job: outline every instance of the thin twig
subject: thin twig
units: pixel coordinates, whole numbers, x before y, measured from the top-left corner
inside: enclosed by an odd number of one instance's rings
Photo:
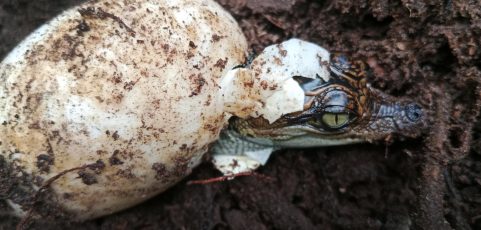
[[[271,181],[274,180],[273,178],[265,175],[254,172],[244,172],[240,173],[228,175],[213,178],[202,180],[194,180],[187,182],[188,185],[199,184],[208,184],[213,183],[220,182],[233,179],[237,177],[248,176],[254,176],[263,179]]]

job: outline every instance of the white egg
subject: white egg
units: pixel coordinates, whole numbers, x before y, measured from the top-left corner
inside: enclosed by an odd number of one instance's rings
[[[244,62],[248,43],[233,17],[212,0],[133,0],[127,1],[103,0],[86,3],[65,12],[37,30],[18,46],[0,65],[0,158],[8,167],[1,176],[23,174],[9,181],[12,188],[8,201],[20,217],[25,214],[36,191],[50,178],[66,170],[98,162],[96,170],[88,168],[67,173],[53,182],[47,195],[48,203],[59,207],[76,219],[94,218],[130,207],[161,192],[190,173],[192,168],[198,165],[209,144],[216,140],[230,115],[225,113],[218,86],[222,77],[235,66]]]

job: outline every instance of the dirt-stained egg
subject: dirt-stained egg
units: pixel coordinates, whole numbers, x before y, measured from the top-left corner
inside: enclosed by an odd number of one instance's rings
[[[33,33],[7,56],[0,66],[0,160],[3,196],[17,216],[25,216],[35,203],[41,201],[41,207],[37,207],[39,213],[63,213],[75,219],[87,219],[109,214],[134,205],[161,192],[190,173],[192,168],[199,163],[209,144],[215,141],[231,114],[225,112],[220,85],[223,76],[235,66],[244,63],[247,46],[246,40],[233,17],[212,0],[132,0],[128,1],[100,0],[88,2],[66,11]],[[39,195],[37,191],[44,188],[43,194]]]

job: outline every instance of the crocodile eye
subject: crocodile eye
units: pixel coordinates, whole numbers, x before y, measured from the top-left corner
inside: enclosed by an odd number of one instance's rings
[[[349,121],[349,114],[347,113],[324,113],[322,116],[322,120],[323,124],[329,127],[329,128],[336,129],[340,128],[346,125]]]

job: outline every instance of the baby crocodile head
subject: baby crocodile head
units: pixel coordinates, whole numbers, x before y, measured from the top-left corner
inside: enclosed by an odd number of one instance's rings
[[[396,98],[385,94],[371,87],[367,82],[367,76],[369,72],[365,63],[360,61],[351,61],[344,55],[332,55],[328,67],[331,76],[327,82],[320,77],[314,78],[294,77],[305,93],[305,102],[303,111],[283,115],[281,118],[272,123],[261,117],[257,118],[243,119],[237,118],[231,122],[231,128],[252,140],[267,140],[275,145],[283,147],[307,147],[316,146],[339,145],[367,141],[382,140],[393,134],[410,137],[414,137],[420,134],[425,118],[423,110],[418,104],[408,100]]]

